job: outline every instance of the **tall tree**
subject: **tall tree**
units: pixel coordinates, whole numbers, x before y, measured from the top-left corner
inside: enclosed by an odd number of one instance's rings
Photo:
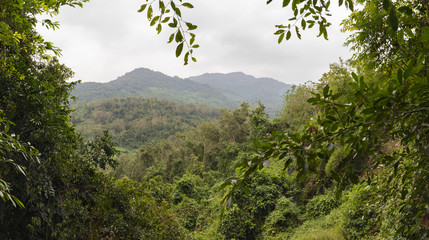
[[[78,136],[70,120],[69,94],[74,84],[66,82],[72,75],[71,70],[59,63],[55,56],[60,52],[50,43],[45,41],[35,30],[38,15],[43,14],[51,15],[58,13],[60,6],[81,6],[86,0],[37,1],[33,0],[5,1],[0,0],[0,150],[0,198],[10,201],[0,204],[0,239],[165,239],[169,237],[176,239],[183,239],[185,234],[171,212],[163,205],[158,205],[142,185],[126,179],[119,181],[109,178],[98,170],[116,166],[115,158],[116,151],[107,132],[93,141],[86,143]],[[55,28],[59,25],[48,19],[41,22],[49,28]],[[13,205],[19,204],[22,208],[18,208]]]
[[[18,136],[22,142],[27,142],[38,149],[40,162],[29,161],[23,156],[15,156],[14,162],[26,169],[26,176],[14,174],[14,170],[10,168],[1,168],[1,174],[11,185],[12,193],[24,203],[26,209],[17,209],[10,205],[2,205],[0,218],[1,224],[1,236],[6,239],[15,238],[49,238],[52,232],[54,211],[60,192],[65,189],[65,183],[62,179],[64,168],[78,139],[69,120],[70,109],[68,104],[69,94],[73,85],[65,82],[72,74],[71,70],[60,64],[55,57],[50,57],[49,52],[59,55],[59,51],[50,43],[45,41],[35,30],[38,20],[35,15],[42,14],[57,14],[61,5],[80,6],[84,1],[67,0],[65,1],[1,1],[0,20],[0,47],[1,51],[0,64],[0,107],[3,117],[12,123],[8,132]],[[42,20],[42,24],[49,28],[55,28],[59,25],[49,20]],[[3,156],[13,154],[7,148]]]

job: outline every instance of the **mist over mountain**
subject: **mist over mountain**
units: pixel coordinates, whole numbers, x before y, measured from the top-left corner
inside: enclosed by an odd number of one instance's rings
[[[138,68],[119,77],[115,80],[105,83],[86,82],[77,85],[72,94],[79,99],[74,103],[78,104],[91,102],[97,100],[103,100],[118,97],[130,97],[134,96],[148,98],[153,97],[162,98],[179,103],[186,103],[201,104],[217,108],[237,108],[243,101],[252,104],[260,101],[266,106],[268,114],[272,115],[281,109],[282,101],[282,96],[292,86],[270,78],[258,78],[238,72],[226,74],[214,73],[209,73],[184,79],[177,77],[171,77],[159,72],[144,68]]]

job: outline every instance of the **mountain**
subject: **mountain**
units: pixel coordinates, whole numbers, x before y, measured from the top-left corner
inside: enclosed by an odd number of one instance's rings
[[[232,101],[226,97],[220,92],[205,84],[200,84],[190,80],[173,77],[168,76],[162,73],[143,68],[138,68],[120,77],[113,81],[106,83],[101,83],[87,82],[78,84],[71,94],[79,99],[74,103],[78,104],[117,97],[128,97],[135,96],[148,98],[153,97],[162,98],[179,103],[185,103],[202,104],[219,108],[233,108],[240,103]]]
[[[261,101],[266,107],[266,112],[273,116],[276,112],[281,110],[283,100],[282,96],[292,86],[270,78],[258,78],[239,72],[226,74],[214,73],[209,73],[184,79],[177,77],[171,77],[162,73],[143,68],[138,68],[108,83],[101,83],[87,82],[78,84],[72,94],[79,98],[75,103],[80,104],[89,102],[117,97],[128,97],[135,96],[148,98],[151,97],[163,98],[173,102],[182,103],[204,104],[211,107],[220,108],[236,108],[243,102],[247,102],[251,104]]]
[[[236,72],[225,74],[217,73],[207,73],[199,76],[191,77],[189,79],[196,82],[207,85],[223,93],[229,99],[236,102],[243,102],[253,103],[260,100],[266,107],[266,112],[272,114],[280,110],[283,104],[283,96],[289,88],[290,90],[292,85],[286,84],[271,78],[256,78],[253,76],[245,74],[241,72]]]

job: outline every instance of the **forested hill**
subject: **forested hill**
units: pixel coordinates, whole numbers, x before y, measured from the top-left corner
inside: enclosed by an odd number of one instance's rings
[[[193,81],[183,79],[176,77],[171,77],[162,73],[143,68],[138,68],[119,77],[115,80],[107,83],[101,83],[87,82],[78,84],[72,94],[78,98],[77,103],[84,103],[117,97],[126,97],[135,96],[148,98],[151,97],[164,98],[177,103],[183,103],[204,104],[212,107],[223,108],[232,108],[238,105],[240,102],[234,102],[229,99],[219,92],[207,85],[197,83]]]
[[[91,138],[96,135],[102,135],[103,130],[109,129],[113,139],[119,146],[131,149],[137,148],[149,141],[156,141],[161,139],[165,139],[170,136],[183,131],[190,127],[194,127],[199,123],[203,121],[217,120],[220,114],[218,110],[203,105],[185,104],[178,104],[164,99],[150,98],[128,97],[130,98],[116,98],[100,101],[96,101],[86,104],[80,105],[73,114],[72,120],[75,124],[78,131],[86,138]]]
[[[77,103],[84,103],[116,97],[128,97],[132,96],[164,98],[177,103],[183,103],[204,104],[211,107],[232,109],[238,107],[243,101],[252,104],[260,100],[265,105],[268,113],[272,116],[281,109],[282,102],[282,96],[292,86],[269,78],[256,78],[252,76],[241,73],[219,74],[205,74],[187,79],[182,79],[178,77],[171,77],[162,73],[143,68],[138,68],[108,83],[101,83],[87,82],[77,85],[72,94],[78,98]]]
[[[266,107],[266,112],[271,115],[280,110],[283,102],[283,95],[285,95],[286,91],[290,89],[292,85],[281,82],[271,78],[256,78],[253,76],[245,74],[241,72],[236,72],[225,74],[217,73],[208,73],[198,76],[190,77],[189,79],[196,82],[208,85],[223,93],[227,97],[233,101],[253,103],[260,100]]]

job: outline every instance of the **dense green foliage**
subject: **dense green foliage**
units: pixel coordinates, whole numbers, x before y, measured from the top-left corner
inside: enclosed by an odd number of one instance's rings
[[[252,109],[246,102],[234,110],[222,110],[219,119],[197,123],[204,115],[194,113],[196,127],[179,128],[166,134],[152,135],[159,141],[145,142],[136,155],[128,154],[116,158],[117,151],[107,130],[84,141],[70,122],[70,91],[74,84],[66,81],[73,73],[47,51],[59,52],[35,32],[36,15],[41,13],[56,14],[62,5],[81,6],[83,1],[30,1],[0,1],[0,50],[0,165],[0,239],[428,239],[429,225],[429,123],[429,78],[427,73],[429,57],[429,10],[426,1],[360,1],[361,5],[343,24],[345,29],[354,31],[347,43],[356,52],[353,60],[331,65],[330,71],[322,76],[320,82],[297,86],[285,96],[283,111],[276,120],[270,120],[262,103]],[[178,105],[162,100],[128,98],[89,104],[77,111],[75,117],[78,121],[111,122],[114,134],[121,133],[125,122],[137,119],[148,109],[155,114],[151,117],[178,116],[207,109],[191,105]],[[329,7],[329,2],[307,1],[283,1],[284,8],[290,5],[302,28],[313,23],[306,17],[321,18]],[[193,7],[188,3],[175,6],[172,0],[167,7],[160,6],[161,15],[173,9],[172,24],[182,20],[179,7]],[[180,55],[186,42],[180,28],[173,36],[178,44],[176,55]],[[278,26],[280,40],[290,38],[290,26]],[[327,36],[328,22],[323,18],[318,22],[320,35]],[[165,126],[174,128],[192,120],[180,117]],[[149,19],[155,24],[162,19],[151,14],[151,5],[146,5]],[[45,25],[53,29],[58,24],[45,20]],[[347,7],[353,8],[352,1],[346,1]]]
[[[89,139],[96,135],[101,135],[104,130],[109,130],[113,140],[120,146],[129,149],[134,149],[138,148],[147,142],[155,142],[169,137],[185,130],[190,127],[194,127],[200,122],[214,120],[219,117],[219,111],[205,106],[189,104],[177,104],[166,100],[154,98],[145,99],[135,97],[133,98],[116,98],[103,101],[99,101],[77,106],[72,116],[72,121],[75,125],[77,131],[81,133],[84,138]]]
[[[346,43],[356,51],[351,64],[356,70],[348,74],[348,70],[335,69],[331,70],[338,78],[329,74],[324,76],[319,87],[312,90],[313,96],[306,101],[317,107],[320,112],[300,130],[291,132],[276,132],[267,138],[255,141],[256,152],[260,153],[260,158],[255,160],[256,165],[261,166],[263,162],[275,159],[282,159],[286,161],[285,168],[303,182],[308,181],[315,177],[322,179],[327,175],[335,181],[339,189],[362,181],[369,190],[355,206],[355,213],[350,215],[350,222],[361,222],[350,227],[346,232],[354,231],[357,235],[347,235],[353,238],[362,237],[405,239],[424,239],[428,237],[428,180],[429,176],[428,165],[429,128],[427,122],[429,118],[429,83],[427,62],[428,56],[428,12],[427,3],[423,1],[362,1],[363,6],[352,14],[343,24],[345,29],[355,31]],[[233,191],[246,180],[258,167],[250,165],[236,185],[231,184]],[[368,216],[375,218],[365,221]]]
[[[6,168],[11,167],[15,168],[17,172],[21,174],[26,175],[25,169],[19,164],[15,162],[16,158],[23,157],[28,161],[38,161],[37,155],[38,153],[36,149],[32,148],[30,144],[26,144],[21,142],[14,134],[9,134],[10,126],[11,123],[0,117],[0,124],[1,128],[0,135],[0,161],[2,168]],[[10,201],[14,206],[18,205],[23,208],[24,206],[20,200],[14,196],[10,194],[11,189],[9,183],[4,180],[5,179],[0,179],[0,196],[3,201]]]
[[[233,174],[236,160],[244,158],[246,154],[239,155],[247,146],[251,138],[262,135],[274,127],[268,119],[266,114],[263,111],[263,106],[254,109],[250,109],[248,104],[243,103],[242,107],[233,111],[229,110],[223,110],[219,121],[213,122],[204,122],[200,124],[195,128],[191,128],[185,132],[176,134],[167,138],[163,141],[144,144],[140,149],[135,159],[129,159],[125,156],[122,156],[125,162],[116,169],[116,174],[124,175],[132,179],[139,180],[143,178],[150,178],[158,175],[162,176],[165,180],[172,181],[175,177],[179,177],[188,172],[194,174],[201,174],[202,172],[217,171],[225,177]]]
[[[144,238],[157,239],[174,238],[183,239],[185,233],[173,214],[164,206],[157,204],[153,195],[141,184],[124,179],[119,181],[102,174],[98,169],[115,166],[113,143],[107,134],[85,143],[76,133],[70,121],[69,93],[74,84],[65,82],[72,74],[71,70],[60,64],[56,58],[48,55],[48,50],[59,53],[35,31],[36,14],[56,14],[62,5],[79,6],[85,1],[0,1],[0,47],[1,51],[0,60],[0,141],[0,196],[5,201],[0,204],[0,239],[140,239]],[[44,23],[47,27],[55,28],[57,24],[45,19]]]

